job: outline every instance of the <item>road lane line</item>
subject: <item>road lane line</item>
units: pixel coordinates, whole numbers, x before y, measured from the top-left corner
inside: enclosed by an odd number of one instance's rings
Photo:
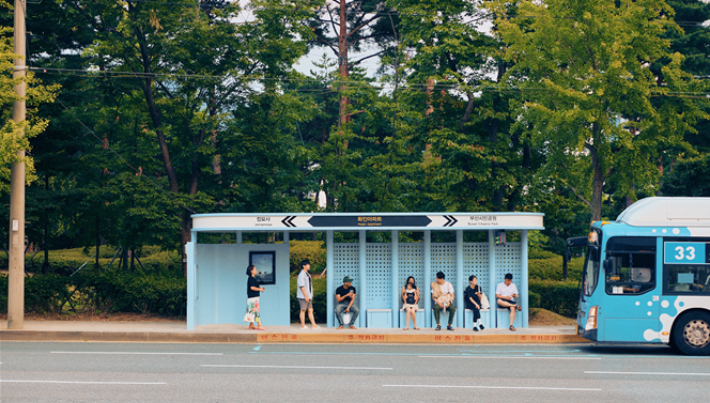
[[[535,356],[531,355],[521,356],[507,356],[485,355],[452,355],[448,356],[436,355],[419,355],[419,358],[483,358],[506,359],[568,359],[591,360],[601,360],[601,357],[577,356]]]
[[[484,389],[498,389],[521,390],[547,390],[570,391],[602,391],[602,389],[588,388],[565,388],[543,387],[520,387],[498,386],[475,386],[437,385],[383,385],[383,387],[396,387],[419,388],[461,388]]]
[[[361,367],[335,367],[313,366],[280,366],[258,365],[201,365],[201,367],[224,368],[265,368],[288,369],[331,369],[354,370],[392,370],[392,368]]]
[[[253,350],[254,351],[259,351],[262,347],[262,345],[258,345],[254,347]]]
[[[710,376],[710,373],[683,373],[661,372],[626,372],[604,371],[583,371],[587,374],[619,374],[642,375],[676,375],[699,376]]]
[[[0,382],[5,383],[37,383],[60,384],[78,384],[101,385],[166,385],[166,383],[158,382],[99,382],[77,381],[66,381],[44,380],[8,380],[2,379]]]
[[[83,352],[61,351],[51,351],[50,354],[86,354],[109,355],[184,355],[207,356],[222,356],[224,353],[191,353],[169,352]]]

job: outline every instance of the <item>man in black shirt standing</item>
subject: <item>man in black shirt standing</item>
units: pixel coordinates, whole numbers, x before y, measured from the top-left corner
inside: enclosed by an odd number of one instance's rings
[[[343,329],[344,325],[342,317],[343,313],[350,313],[351,316],[349,325],[350,329],[357,329],[354,325],[359,313],[359,310],[355,302],[356,298],[356,292],[355,287],[352,286],[353,279],[346,275],[343,280],[343,285],[336,289],[336,295],[337,305],[335,310],[336,316],[339,322],[339,326],[338,329]]]

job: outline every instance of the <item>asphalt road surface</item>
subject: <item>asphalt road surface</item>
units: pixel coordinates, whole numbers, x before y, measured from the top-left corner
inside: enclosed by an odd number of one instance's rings
[[[3,342],[0,346],[0,402],[349,402],[578,402],[710,402],[710,358],[678,356],[670,348],[645,346],[525,345],[453,346],[399,345],[364,346],[360,345],[180,344]]]

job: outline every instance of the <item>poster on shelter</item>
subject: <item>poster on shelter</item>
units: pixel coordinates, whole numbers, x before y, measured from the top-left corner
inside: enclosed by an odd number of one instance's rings
[[[260,284],[275,284],[275,252],[271,251],[272,252],[250,252],[250,264],[255,266],[257,270],[256,278]]]

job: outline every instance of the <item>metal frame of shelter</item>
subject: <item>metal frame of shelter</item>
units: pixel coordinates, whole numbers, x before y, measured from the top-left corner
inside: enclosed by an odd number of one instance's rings
[[[515,323],[523,327],[528,327],[528,230],[543,230],[543,213],[358,213],[244,214],[230,213],[193,215],[192,240],[186,246],[188,269],[187,329],[204,324],[241,323],[240,316],[233,313],[243,303],[230,292],[239,280],[228,271],[219,271],[222,266],[236,265],[241,276],[241,267],[246,268],[248,252],[270,249],[267,245],[241,244],[242,232],[282,232],[284,241],[276,262],[283,267],[274,276],[282,276],[281,287],[272,292],[289,293],[284,283],[288,284],[288,252],[290,232],[326,232],[327,327],[334,326],[335,290],[344,273],[354,278],[357,291],[361,327],[399,327],[403,317],[400,291],[406,277],[412,273],[418,273],[421,295],[423,323],[428,327],[432,325],[431,283],[437,271],[444,271],[455,288],[456,323],[462,327],[466,313],[463,292],[468,283],[468,275],[477,273],[491,304],[490,317],[483,321],[493,328],[501,319],[501,313],[495,302],[495,287],[507,271],[515,272],[523,311]],[[279,310],[279,319],[266,324],[289,325],[290,298],[272,298],[275,302],[262,301],[262,311],[267,319],[264,308]],[[236,233],[237,245],[197,245],[197,235],[201,233]],[[521,231],[521,242],[495,245],[495,231]],[[366,231],[391,232],[391,242],[387,244],[366,243]],[[482,243],[464,243],[463,231],[487,231],[489,241]],[[407,244],[399,242],[399,231],[423,231],[423,242]],[[359,243],[334,244],[334,232],[359,232]],[[456,241],[452,243],[431,243],[431,231],[456,232]],[[507,310],[502,317],[507,318]]]

